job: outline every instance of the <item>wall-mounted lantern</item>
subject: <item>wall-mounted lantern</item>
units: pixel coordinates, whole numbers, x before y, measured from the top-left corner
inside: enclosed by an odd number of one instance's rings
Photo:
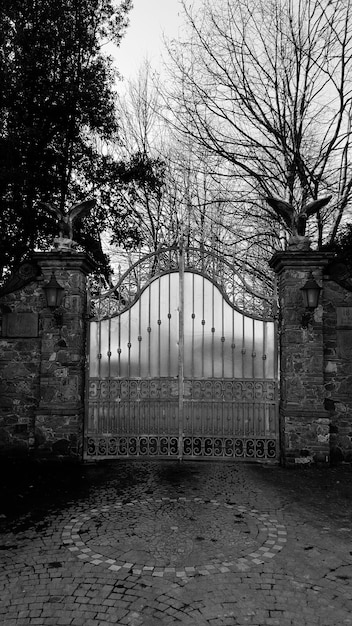
[[[306,310],[302,317],[302,326],[306,328],[311,320],[314,311],[317,307],[319,303],[319,299],[322,288],[318,284],[314,278],[311,270],[309,276],[305,284],[301,289],[303,299],[303,303]]]
[[[55,319],[57,326],[62,326],[62,312],[59,310],[63,300],[64,294],[64,289],[57,281],[53,271],[49,282],[43,285],[43,289],[45,294],[47,306],[54,312]]]

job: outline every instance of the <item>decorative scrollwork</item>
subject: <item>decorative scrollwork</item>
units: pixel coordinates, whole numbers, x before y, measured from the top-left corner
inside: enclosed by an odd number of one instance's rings
[[[129,381],[125,380],[121,380],[120,385],[120,391],[121,399],[125,399],[128,400],[130,396],[129,394],[130,390],[130,388]]]
[[[166,455],[169,453],[169,449],[168,440],[166,437],[161,437],[160,440],[160,451],[161,455]]]
[[[242,457],[244,454],[244,441],[240,439],[236,439],[235,442],[235,456],[238,457]]]
[[[91,437],[88,437],[87,440],[87,453],[89,456],[93,456],[96,454],[96,450],[95,439]]]
[[[233,396],[234,400],[240,401],[243,397],[243,385],[242,381],[235,381],[233,387]]]
[[[271,401],[275,400],[276,384],[276,382],[274,381],[266,381],[266,388],[265,399],[269,401]]]
[[[222,439],[218,438],[217,437],[214,441],[214,456],[222,456],[223,452],[223,444]]]
[[[265,383],[261,381],[255,381],[253,387],[253,393],[255,401],[259,401],[262,400],[264,395],[266,395]]]
[[[187,385],[189,390],[187,394],[195,399],[200,399],[202,396],[202,381],[197,380],[191,381],[192,380],[187,380]]]
[[[276,441],[274,440],[268,440],[267,447],[267,455],[269,459],[277,458],[276,457]]]
[[[150,381],[150,398],[159,398],[160,396],[160,381],[158,380],[154,380],[154,379]]]
[[[140,258],[133,263],[112,289],[106,290],[103,285],[99,286],[92,282],[90,300],[92,309],[98,320],[119,313],[133,305],[147,284],[160,275],[179,269],[179,263],[180,259],[178,246],[171,246],[146,255]],[[266,293],[260,293],[260,288],[255,296],[247,294],[242,288],[243,278],[238,270],[236,271],[232,263],[225,261],[211,249],[207,250],[203,247],[199,249],[190,247],[184,250],[185,271],[195,271],[205,275],[218,286],[226,299],[241,310],[245,310],[250,315],[258,316],[258,313],[267,319],[272,317],[272,298]]]
[[[201,438],[197,437],[193,438],[193,453],[196,457],[197,456],[201,455],[202,449],[202,442]]]
[[[202,386],[203,395],[204,399],[212,399],[213,397],[213,381],[211,380],[205,380]]]
[[[213,454],[213,443],[211,438],[205,438],[204,445],[204,452],[206,456],[212,456]]]
[[[234,441],[231,439],[226,439],[225,441],[224,452],[225,456],[230,457],[232,457],[234,453]]]
[[[255,457],[260,459],[265,457],[265,445],[264,440],[261,439],[256,441],[255,452]]]
[[[236,437],[237,438],[209,436],[184,436],[183,441],[183,453],[184,457],[227,458],[276,459],[277,443],[275,439]],[[172,435],[152,436],[125,436],[86,437],[86,451],[87,457],[100,457],[109,458],[135,456],[156,457],[174,457],[179,455],[179,437]]]
[[[104,400],[108,399],[110,396],[110,390],[109,381],[105,380],[102,380],[100,383],[100,394],[99,394],[101,399]]]
[[[255,444],[254,440],[250,439],[246,441],[246,456],[250,458],[253,458],[255,455]]]
[[[93,380],[95,381],[90,381],[89,386],[89,398],[94,399],[98,398],[99,394],[99,381],[97,380]]]
[[[150,437],[149,440],[149,454],[153,456],[157,455],[158,453],[158,439],[155,437]]]
[[[242,399],[250,400],[254,400],[254,382],[252,381],[243,381],[242,386]]]
[[[216,400],[219,400],[223,398],[223,386],[222,381],[218,380],[214,380],[216,381],[213,381],[213,385],[212,398]]]
[[[170,454],[173,455],[178,455],[179,449],[179,443],[177,438],[175,437],[171,437],[170,440]]]
[[[227,401],[232,401],[233,397],[233,381],[227,381],[227,380],[223,382],[223,391],[224,399]]]
[[[108,452],[109,456],[114,456],[117,454],[118,446],[118,441],[116,437],[110,437],[108,441]]]
[[[192,453],[192,441],[190,437],[185,437],[183,441],[183,454],[186,456],[190,456]]]
[[[111,400],[115,400],[120,397],[120,386],[119,381],[112,379],[110,381],[110,398]]]
[[[138,398],[140,393],[140,386],[138,381],[134,380],[130,380],[129,383],[129,399],[133,401],[134,400]]]
[[[139,442],[139,450],[141,455],[143,456],[148,454],[148,438],[146,437],[140,437]]]
[[[133,456],[137,455],[137,438],[135,437],[130,437],[129,439],[128,446],[129,454]]]
[[[119,454],[122,456],[126,456],[128,452],[128,445],[127,438],[124,437],[119,439]]]
[[[101,456],[105,456],[107,452],[107,443],[106,439],[102,438],[100,438],[98,442],[98,455]]]

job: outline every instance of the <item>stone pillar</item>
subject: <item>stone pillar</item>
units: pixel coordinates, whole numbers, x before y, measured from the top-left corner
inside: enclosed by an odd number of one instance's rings
[[[82,455],[84,411],[84,397],[86,350],[87,276],[94,268],[94,262],[86,254],[72,251],[55,251],[34,254],[43,276],[42,285],[49,281],[53,272],[56,279],[65,290],[63,302],[61,308],[62,320],[51,310],[44,305],[41,312],[40,327],[41,341],[40,396],[39,404],[36,414],[36,445],[43,453],[59,455],[80,459]],[[45,302],[45,297],[43,292],[43,305]]]
[[[330,256],[319,252],[289,249],[285,252],[276,253],[270,261],[270,265],[278,276],[280,315],[280,415],[281,461],[286,466],[312,462],[329,463],[329,416],[324,407],[324,363],[322,294],[319,305],[306,329],[302,323],[302,317],[305,311],[300,289],[305,283],[311,270],[318,284],[322,287],[323,269],[330,261]]]

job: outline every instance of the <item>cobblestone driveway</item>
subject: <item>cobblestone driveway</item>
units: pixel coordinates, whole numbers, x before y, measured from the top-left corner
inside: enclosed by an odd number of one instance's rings
[[[91,470],[85,470],[86,487],[82,493],[68,494],[66,502],[57,509],[50,507],[39,515],[7,519],[0,539],[1,555],[0,590],[0,623],[9,626],[59,625],[104,626],[111,624],[151,626],[178,624],[191,625],[252,625],[303,626],[352,624],[352,522],[345,502],[344,517],[324,512],[324,503],[313,509],[306,497],[300,502],[276,483],[275,472],[282,477],[282,469],[249,466],[241,464],[152,462],[119,462],[98,468],[99,481]],[[288,472],[283,480],[287,481],[294,472]]]

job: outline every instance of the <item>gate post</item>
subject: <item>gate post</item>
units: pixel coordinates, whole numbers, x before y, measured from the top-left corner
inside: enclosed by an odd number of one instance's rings
[[[287,251],[275,253],[269,263],[278,276],[280,316],[280,420],[281,462],[286,466],[315,462],[324,464],[329,462],[329,417],[324,407],[324,382],[323,305],[319,304],[308,324],[302,323],[302,318],[305,312],[301,290],[308,278],[311,270],[318,284],[323,287],[323,270],[330,260],[329,254],[309,250],[293,249],[289,247]]]
[[[53,251],[49,252],[36,253],[34,257],[41,269],[44,284],[49,282],[53,273],[58,282],[64,289],[64,299],[59,312],[45,307],[41,312],[40,328],[41,342],[40,384],[40,399],[36,414],[36,438],[42,450],[48,454],[60,455],[80,460],[82,455],[84,412],[84,394],[86,350],[87,282],[87,277],[95,268],[94,261],[85,253],[70,251]]]

